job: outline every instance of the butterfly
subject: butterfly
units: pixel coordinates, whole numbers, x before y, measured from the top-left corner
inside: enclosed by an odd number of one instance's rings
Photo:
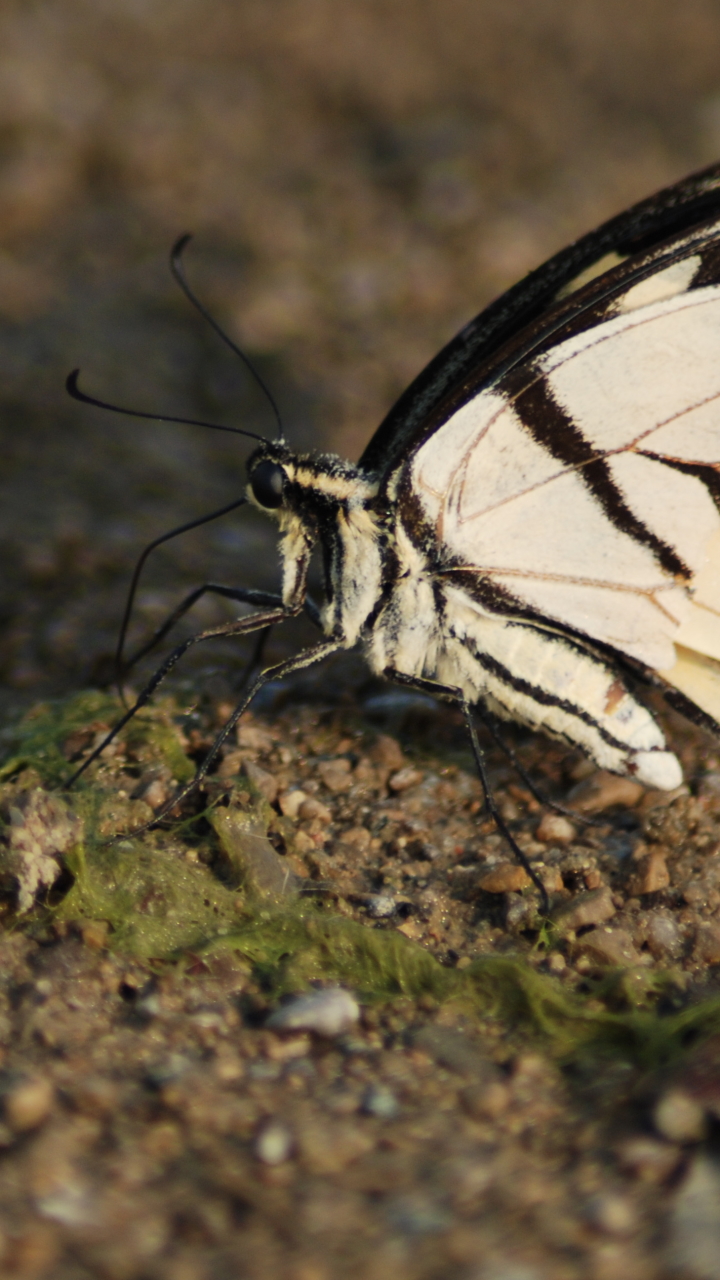
[[[284,438],[260,439],[248,460],[245,499],[276,522],[283,581],[279,596],[233,588],[216,589],[257,607],[257,613],[179,644],[137,700],[141,706],[190,645],[203,639],[267,628],[307,609],[322,635],[316,644],[256,675],[185,794],[199,781],[261,686],[358,644],[374,674],[455,703],[462,711],[491,811],[547,902],[546,892],[492,802],[475,725],[474,708],[537,730],[580,749],[600,767],[631,776],[650,787],[672,790],[683,780],[680,765],[641,694],[653,687],[692,721],[720,735],[720,164],[688,178],[622,213],[551,258],[473,319],[423,370],[386,416],[355,465],[327,453],[296,453]],[[310,559],[319,548],[324,566],[324,598],[317,606],[307,598]]]

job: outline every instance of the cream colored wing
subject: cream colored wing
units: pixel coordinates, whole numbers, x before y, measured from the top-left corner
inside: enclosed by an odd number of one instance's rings
[[[447,573],[472,570],[498,598],[602,642],[657,671],[720,722],[720,518],[715,498],[720,489],[720,288],[713,285],[634,306],[617,300],[615,316],[557,345],[533,364],[533,375],[514,393],[509,382],[484,390],[464,405],[418,449],[411,462],[411,484],[447,560]],[[691,272],[675,273],[686,288]]]

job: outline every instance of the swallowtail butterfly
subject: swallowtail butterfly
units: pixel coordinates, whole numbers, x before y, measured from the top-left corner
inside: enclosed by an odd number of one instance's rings
[[[317,645],[258,674],[216,742],[216,752],[262,684],[359,644],[373,673],[456,702],[463,709],[482,774],[471,709],[475,704],[580,748],[599,766],[669,790],[681,783],[681,767],[637,690],[652,685],[690,719],[720,735],[720,164],[646,199],[559,253],[494,302],[452,340],[399,398],[354,465],[328,454],[298,454],[282,439],[261,441],[248,460],[247,499],[277,523],[283,576],[281,596],[226,588],[222,592],[260,607],[258,613],[194,638],[175,649],[140,697],[143,703],[189,645],[205,638],[265,628],[308,608],[323,634]],[[318,547],[322,553],[326,586],[319,610],[306,603],[309,559]]]

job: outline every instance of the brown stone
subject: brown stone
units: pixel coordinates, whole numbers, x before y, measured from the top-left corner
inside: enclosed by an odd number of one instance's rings
[[[565,931],[576,930],[584,926],[600,924],[614,915],[616,910],[610,890],[606,885],[598,889],[578,894],[572,899],[557,906],[552,913],[555,923]]]
[[[478,886],[482,891],[497,894],[525,889],[532,883],[524,868],[514,863],[507,862],[498,864],[484,874],[478,882]]]
[[[568,807],[582,813],[596,813],[615,806],[632,807],[638,804],[644,794],[644,787],[630,778],[621,776],[599,769],[596,773],[578,783],[570,792],[567,798]]]
[[[680,1149],[674,1145],[644,1136],[637,1136],[622,1142],[617,1149],[617,1157],[622,1168],[647,1183],[660,1183],[665,1181],[676,1169],[682,1156]]]
[[[54,1090],[50,1081],[42,1077],[22,1080],[6,1094],[4,1101],[5,1117],[12,1130],[18,1133],[26,1132],[39,1127],[50,1115],[54,1102]]]
[[[694,958],[702,963],[711,965],[720,964],[720,924],[712,922],[702,922],[698,928],[695,941]]]
[[[250,783],[271,805],[277,797],[278,785],[275,776],[251,761],[244,761],[244,772]]]
[[[656,1129],[664,1138],[681,1144],[699,1142],[706,1136],[707,1126],[705,1111],[701,1104],[682,1089],[670,1088],[658,1101],[653,1112],[653,1119]]]
[[[273,749],[274,739],[268,731],[253,723],[246,717],[240,721],[236,735],[238,746],[243,749],[259,753],[267,752]]]
[[[564,886],[560,869],[556,866],[547,866],[543,864],[536,864],[535,868],[546,890],[549,894],[559,892],[563,890]]]
[[[298,817],[304,821],[316,821],[323,824],[329,824],[332,820],[332,813],[329,807],[314,796],[309,796],[303,802],[298,812]]]
[[[653,850],[648,853],[637,863],[634,871],[627,884],[627,892],[633,896],[641,896],[645,894],[656,892],[669,886],[670,878],[664,854],[658,850]]]
[[[301,807],[308,798],[306,793],[300,789],[295,789],[282,792],[278,797],[278,801],[281,812],[284,816],[294,819],[298,817]]]
[[[332,760],[320,762],[317,771],[324,784],[331,792],[336,793],[347,791],[352,784],[350,761],[343,757],[338,757]]]
[[[82,937],[85,945],[95,950],[103,950],[107,946],[109,931],[109,925],[107,921],[88,921],[83,924],[81,930]]]
[[[505,1083],[499,1080],[490,1080],[485,1082],[468,1086],[461,1091],[460,1100],[465,1112],[475,1120],[494,1119],[503,1113],[511,1103],[511,1091]]]
[[[401,770],[405,764],[405,757],[398,741],[388,735],[380,735],[371,749],[369,753],[371,760],[376,764],[393,771]]]
[[[217,777],[224,781],[234,778],[239,773],[245,758],[245,754],[239,750],[234,750],[226,753],[217,771]]]
[[[423,780],[423,773],[411,766],[407,766],[391,775],[388,781],[388,787],[395,792],[401,792],[415,786]]]
[[[298,1125],[296,1134],[298,1150],[302,1164],[310,1173],[318,1175],[330,1175],[338,1172],[373,1148],[375,1144],[373,1136],[354,1122],[310,1116]]]
[[[338,840],[340,844],[351,849],[361,853],[366,851],[369,847],[371,839],[370,831],[366,827],[356,826],[347,829],[339,834]]]
[[[536,839],[544,843],[561,845],[571,843],[576,837],[576,828],[567,818],[560,814],[550,812],[544,815],[535,832]]]
[[[573,947],[573,955],[581,955],[598,964],[610,966],[628,966],[640,964],[641,959],[629,933],[622,929],[612,929],[605,927],[600,927],[583,936]]]

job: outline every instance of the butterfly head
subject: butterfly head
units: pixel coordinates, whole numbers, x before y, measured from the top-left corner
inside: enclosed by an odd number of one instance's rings
[[[299,455],[292,452],[283,442],[273,441],[262,444],[249,458],[247,495],[252,504],[276,518],[283,525],[289,515],[299,517],[304,523],[313,524],[333,507],[351,507],[364,503],[375,491],[375,486],[370,485],[357,468],[333,455],[317,453]]]

